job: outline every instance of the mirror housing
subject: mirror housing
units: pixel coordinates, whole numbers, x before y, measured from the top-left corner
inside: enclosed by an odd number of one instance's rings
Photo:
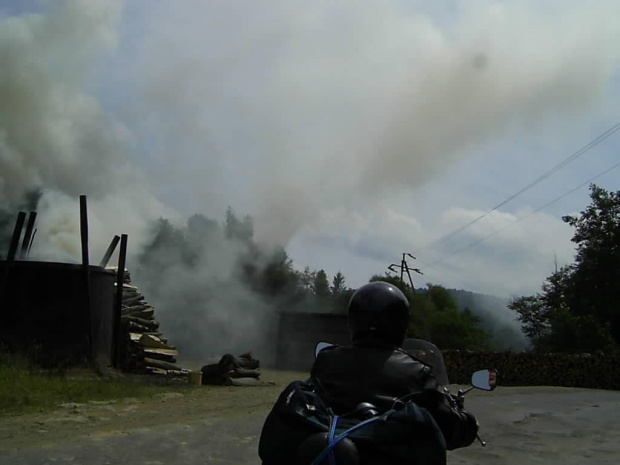
[[[327,348],[332,347],[335,345],[330,343],[324,342],[320,342],[316,345],[315,350],[315,358],[318,356],[319,352]]]
[[[471,383],[473,387],[483,390],[487,391],[491,391],[496,388],[497,384],[498,373],[496,369],[488,369],[486,370],[481,370],[474,372],[471,379]]]

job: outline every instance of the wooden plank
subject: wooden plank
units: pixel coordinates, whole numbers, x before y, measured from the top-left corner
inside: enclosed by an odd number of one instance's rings
[[[154,352],[145,350],[144,356],[149,358],[150,359],[171,363],[176,363],[177,360],[175,356],[173,355],[158,352]]]
[[[144,362],[145,366],[150,367],[160,368],[166,370],[177,370],[180,368],[174,364],[163,361],[153,359],[146,357],[145,356]]]
[[[23,227],[26,217],[26,212],[21,212],[21,210],[18,214],[12,237],[10,244],[9,249],[6,260],[7,262],[11,262],[15,259]]]
[[[124,307],[122,310],[122,314],[125,315],[129,315],[133,313],[142,311],[150,307],[146,305],[136,305],[134,306],[128,307]]]
[[[114,368],[120,368],[122,355],[122,340],[124,337],[121,333],[121,329],[122,293],[117,291],[113,311],[113,346]],[[126,234],[121,234],[121,242],[118,259],[118,263],[116,279],[117,289],[122,289],[123,281],[124,277],[122,272],[118,272],[125,269],[128,237]],[[130,331],[139,332],[140,327],[129,321],[127,328]],[[143,328],[147,330],[149,328]]]
[[[172,349],[154,348],[144,347],[144,351],[146,355],[153,353],[172,356],[178,356],[178,352],[176,349]]]
[[[153,307],[148,307],[144,309],[143,310],[130,313],[130,315],[139,318],[147,320],[153,320],[154,316],[154,311]]]
[[[150,332],[150,328],[147,327],[136,323],[131,321],[129,321],[128,323],[127,321],[129,331],[131,332],[138,333],[145,333]]]
[[[29,248],[32,239],[35,221],[37,216],[37,212],[31,211],[29,214],[28,220],[23,240],[20,254],[20,258],[26,258]]]
[[[122,303],[122,304],[129,307],[129,306],[133,306],[144,300],[144,296],[140,295],[138,295],[138,296],[127,299],[123,299],[121,295]]]
[[[123,292],[127,291],[131,291],[138,292],[138,288],[137,286],[125,283],[123,283],[122,286]],[[116,284],[115,282],[115,286],[116,288]]]
[[[140,342],[144,347],[153,348],[157,348],[171,350],[175,350],[175,347],[169,345],[159,337],[155,335],[149,334],[145,334],[140,338]]]
[[[142,326],[146,327],[152,330],[157,330],[159,327],[159,322],[156,320],[148,320],[140,318],[130,315],[122,315],[122,320],[135,323]]]
[[[115,235],[112,240],[102,259],[99,264],[100,267],[106,267],[107,264],[112,255],[115,250],[117,245],[121,238],[117,235]]]

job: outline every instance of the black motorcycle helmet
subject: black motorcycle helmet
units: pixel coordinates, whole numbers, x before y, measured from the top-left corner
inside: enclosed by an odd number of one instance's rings
[[[367,284],[359,288],[353,295],[348,306],[348,323],[351,341],[355,341],[365,337],[371,337],[399,347],[403,342],[406,335],[410,313],[409,301],[397,287],[387,282],[378,281]]]

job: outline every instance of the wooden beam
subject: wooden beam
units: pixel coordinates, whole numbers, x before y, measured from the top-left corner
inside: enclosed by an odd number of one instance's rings
[[[113,363],[115,368],[120,368],[122,353],[122,348],[123,344],[121,326],[121,317],[124,273],[125,269],[128,236],[125,234],[121,234],[121,243],[119,251],[119,256],[117,272],[115,303],[113,309],[113,353]]]
[[[33,235],[34,226],[37,216],[37,212],[31,211],[29,214],[28,220],[24,236],[22,243],[20,254],[20,259],[26,258]]]
[[[84,300],[85,311],[87,312],[88,331],[90,347],[90,355],[92,360],[96,360],[96,351],[94,345],[94,330],[92,310],[91,299],[91,282],[89,258],[89,244],[88,221],[87,199],[86,195],[80,195],[80,228],[82,259],[82,263],[84,279],[84,291],[85,295]]]
[[[14,230],[6,260],[9,262],[13,261],[15,258],[19,244],[19,241],[27,213],[19,211],[14,229]]]
[[[115,250],[117,245],[121,238],[117,235],[115,235],[111,242],[102,259],[99,264],[100,267],[105,267],[108,263],[111,257]]]

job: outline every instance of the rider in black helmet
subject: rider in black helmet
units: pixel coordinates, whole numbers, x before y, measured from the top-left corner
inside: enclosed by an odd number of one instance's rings
[[[475,440],[478,428],[476,419],[468,412],[452,405],[447,395],[438,390],[438,383],[430,367],[416,359],[400,348],[405,338],[409,320],[410,309],[408,300],[398,288],[386,282],[374,282],[363,286],[354,293],[349,303],[348,317],[351,345],[331,348],[319,352],[311,372],[311,379],[318,387],[327,404],[338,414],[345,414],[354,410],[361,403],[372,403],[381,413],[394,407],[396,399],[405,398],[428,410],[439,427],[449,450],[468,446]]]

